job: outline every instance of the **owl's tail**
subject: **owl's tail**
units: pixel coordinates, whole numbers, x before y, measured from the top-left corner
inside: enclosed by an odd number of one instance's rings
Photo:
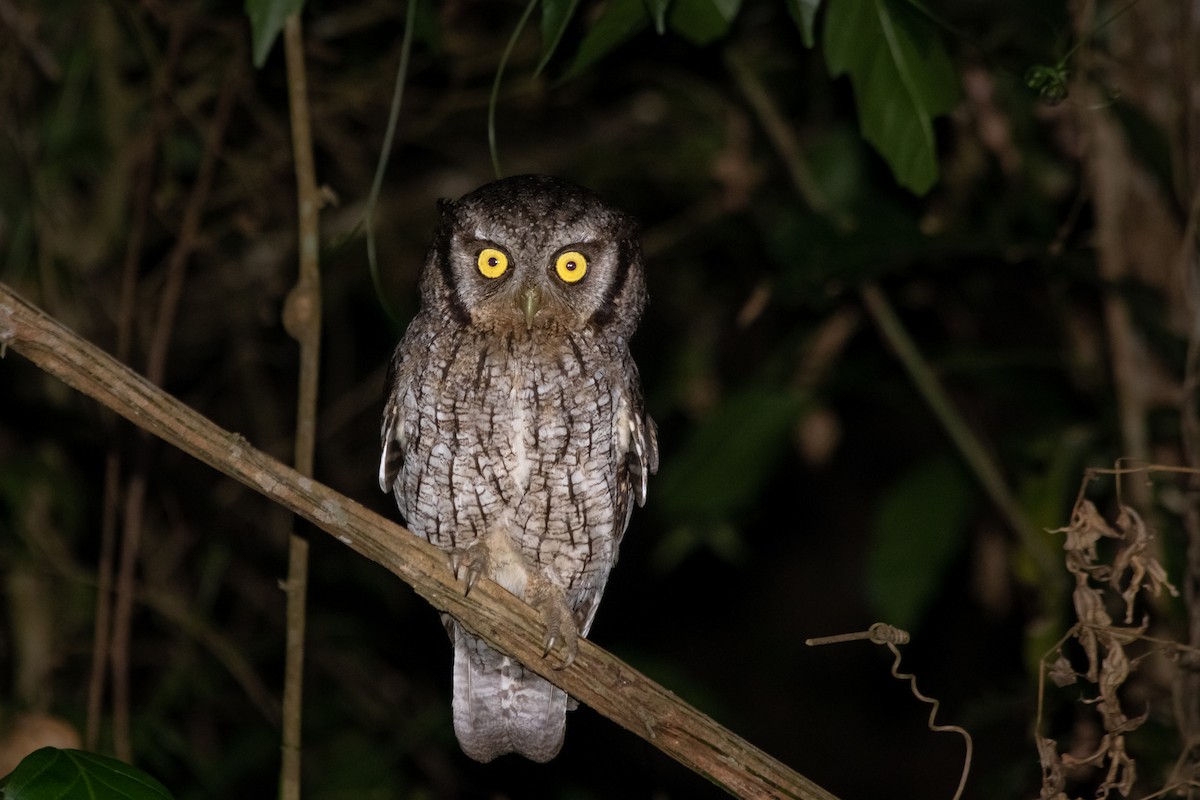
[[[462,749],[471,758],[484,763],[508,752],[515,752],[537,762],[549,762],[559,751],[563,742],[568,698],[567,694],[509,657],[498,652],[457,624],[453,624],[454,650],[453,720],[455,732]]]

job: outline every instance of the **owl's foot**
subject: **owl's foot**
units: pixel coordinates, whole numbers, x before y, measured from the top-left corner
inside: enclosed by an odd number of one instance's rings
[[[490,557],[487,545],[480,541],[466,548],[455,548],[448,552],[451,571],[457,580],[463,580],[465,584],[464,595],[468,595],[480,576],[489,574]]]
[[[563,590],[548,577],[537,572],[514,552],[507,538],[491,538],[479,540],[467,547],[453,549],[448,552],[451,569],[456,578],[465,582],[464,595],[469,594],[481,575],[486,576],[527,601],[536,611],[545,627],[543,642],[543,656],[547,657],[561,643],[564,652],[563,661],[554,668],[562,669],[574,662],[578,652],[579,630]]]
[[[579,650],[579,630],[562,589],[547,579],[540,577],[529,582],[527,601],[538,613],[545,627],[545,634],[543,640],[543,657],[548,657],[557,644],[561,643],[564,651],[563,661],[554,669],[564,669],[574,662]]]

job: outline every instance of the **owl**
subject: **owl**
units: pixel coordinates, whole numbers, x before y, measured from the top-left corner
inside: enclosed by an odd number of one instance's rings
[[[387,381],[379,480],[382,491],[393,493],[409,529],[448,553],[452,568],[467,590],[483,575],[532,605],[545,625],[545,653],[561,643],[569,663],[593,621],[634,503],[645,503],[648,476],[658,469],[657,427],[645,411],[639,376],[628,346],[647,299],[637,223],[585,188],[550,177],[527,175],[491,182],[455,201],[440,201],[440,220],[420,277],[420,308],[395,351]],[[443,616],[454,650],[452,717],[462,751],[482,763],[511,751],[544,763],[561,749],[569,700],[567,694]]]

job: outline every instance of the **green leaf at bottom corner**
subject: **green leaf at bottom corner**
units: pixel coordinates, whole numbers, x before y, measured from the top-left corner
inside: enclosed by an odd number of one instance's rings
[[[162,784],[145,772],[118,760],[80,750],[65,750],[47,747],[36,751],[25,758],[7,778],[3,791],[3,800],[137,800],[173,800],[172,796]]]
[[[887,162],[898,183],[917,194],[925,194],[937,180],[938,170],[933,120],[953,109],[959,96],[957,75],[933,23],[904,0],[828,0],[823,31],[823,37],[827,66],[833,76],[848,74],[852,83],[863,135]]]
[[[881,501],[875,516],[866,564],[868,601],[884,621],[904,629],[911,629],[940,590],[947,570],[964,545],[974,498],[974,486],[958,460],[945,455],[921,463],[892,484]]]

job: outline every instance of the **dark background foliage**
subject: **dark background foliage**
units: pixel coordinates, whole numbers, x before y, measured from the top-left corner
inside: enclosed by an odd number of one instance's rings
[[[830,78],[819,33],[809,50],[785,2],[747,2],[712,42],[648,27],[591,64],[571,65],[606,4],[582,3],[545,71],[536,24],[517,38],[495,110],[499,154],[506,173],[549,172],[587,184],[643,220],[651,302],[633,346],[662,443],[662,469],[631,525],[591,638],[840,797],[950,797],[960,776],[961,740],[926,730],[927,710],[888,674],[890,655],[864,642],[807,649],[803,640],[888,620],[913,632],[904,666],[976,740],[970,798],[1035,796],[1036,659],[1072,624],[1065,571],[1048,582],[1036,565],[1061,556],[1048,534],[1041,550],[1015,535],[918,391],[862,299],[864,285],[883,293],[1037,530],[1066,525],[1083,470],[1125,455],[1179,465],[1183,367],[1193,309],[1179,271],[1195,183],[1196,17],[1168,2],[1146,0],[1099,28],[1123,3],[933,2],[926,27],[949,51],[962,96],[936,124],[939,180],[925,196],[913,195],[860,134],[861,107],[847,78]],[[295,195],[282,47],[255,70],[243,7],[227,2],[0,3],[0,279],[142,372],[156,340],[170,336],[162,385],[215,421],[288,461],[295,418],[296,350],[279,317],[295,272]],[[35,713],[85,732],[103,521],[142,523],[130,657],[133,758],[181,799],[271,796],[277,774],[287,516],[244,488],[115,421],[98,407],[11,355],[0,366],[0,570],[7,613],[0,620],[0,722],[11,746]],[[303,14],[318,179],[333,201],[322,212],[323,339],[316,478],[393,517],[375,482],[384,366],[416,304],[416,279],[441,197],[454,197],[493,177],[487,144],[488,95],[522,4],[457,0],[422,7],[390,168],[375,217],[382,297],[369,275],[361,221],[384,134],[404,22],[403,3],[311,1]],[[719,790],[584,707],[571,715],[563,754],[544,767],[512,758],[480,766],[460,754],[450,729],[450,648],[435,613],[385,570],[314,531],[305,698],[305,795],[314,798],[531,797],[716,797]],[[1151,713],[1136,750],[1147,792],[1162,785],[1180,746],[1170,718],[1169,677],[1159,664],[1130,689]],[[1129,489],[1155,527],[1173,579],[1183,570],[1182,481]],[[757,86],[780,117],[824,204],[798,193],[754,94]],[[1046,726],[1087,752],[1090,729],[1071,693],[1051,702]],[[1024,84],[1027,70],[1062,59],[1071,95],[1051,106]],[[176,258],[186,275],[176,318],[163,324],[158,304]],[[1162,636],[1181,636],[1187,611],[1176,602],[1155,605]],[[193,230],[186,219],[208,152],[214,172]],[[1119,230],[1102,202],[1111,175],[1121,175]],[[147,499],[137,510],[126,504],[128,480],[143,466]],[[125,482],[106,499],[105,468],[119,452]],[[110,703],[92,749],[111,751]],[[210,138],[223,101],[231,110],[219,142]],[[133,316],[121,319],[122,291],[131,291]]]

